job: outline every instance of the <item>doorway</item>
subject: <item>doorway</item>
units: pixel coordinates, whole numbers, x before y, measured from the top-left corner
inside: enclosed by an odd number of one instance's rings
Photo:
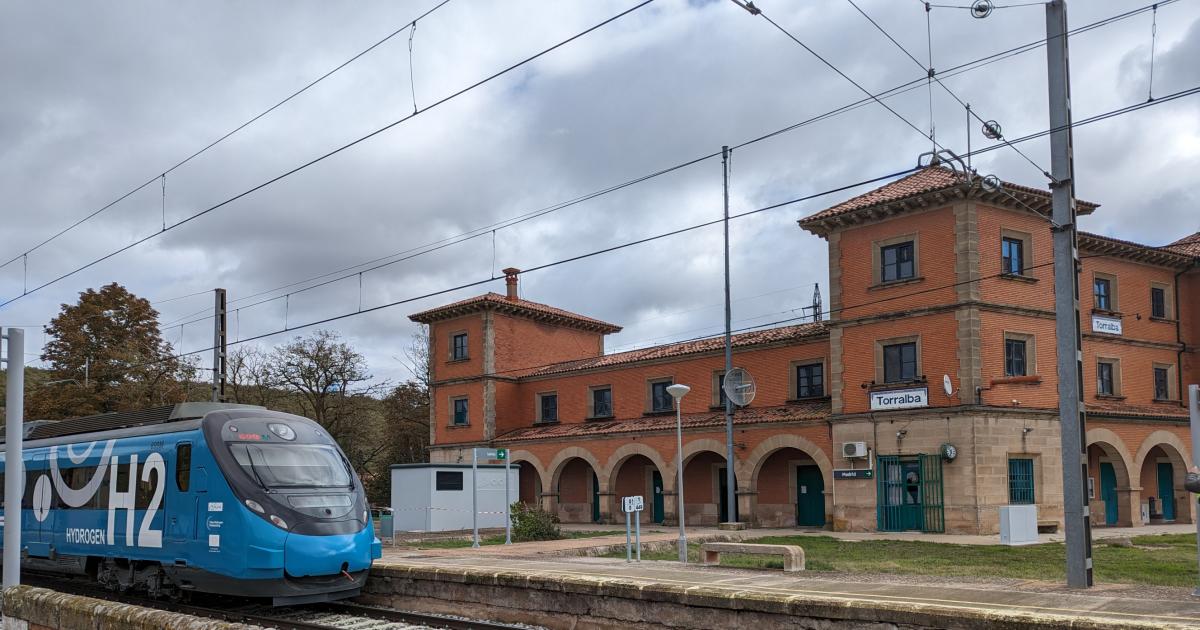
[[[1164,521],[1174,521],[1176,518],[1175,501],[1173,487],[1174,476],[1172,463],[1166,462],[1159,462],[1157,465],[1157,475],[1159,499],[1161,503],[1161,513]]]
[[[1117,525],[1119,518],[1119,505],[1115,470],[1112,463],[1108,462],[1100,462],[1099,467],[1100,471],[1101,497],[1105,504],[1105,525]]]
[[[662,524],[665,520],[664,493],[663,479],[660,472],[657,469],[652,471],[652,523]]]
[[[880,531],[907,531],[944,532],[944,516],[942,474],[942,461],[940,456],[920,454],[915,456],[879,456],[877,462],[880,473],[877,484],[877,526]]]
[[[727,471],[726,467],[722,466],[717,469],[718,481],[719,507],[719,523],[731,522],[737,520],[737,509],[735,504],[731,519],[728,498],[728,486]],[[735,477],[735,486],[736,484],[736,475]]]
[[[815,465],[802,465],[796,467],[796,526],[801,527],[825,527],[825,509],[823,476],[819,467]]]

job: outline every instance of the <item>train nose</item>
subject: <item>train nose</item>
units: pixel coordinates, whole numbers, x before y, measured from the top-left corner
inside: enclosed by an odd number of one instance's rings
[[[361,534],[313,536],[289,533],[285,542],[284,565],[286,573],[294,577],[335,575],[346,572],[355,573],[369,568],[371,561],[371,535],[364,540]]]

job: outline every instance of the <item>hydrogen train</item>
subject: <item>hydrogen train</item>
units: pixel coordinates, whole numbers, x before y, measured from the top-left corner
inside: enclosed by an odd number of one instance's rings
[[[301,417],[250,406],[207,403],[185,403],[170,407],[27,425],[23,456],[25,480],[21,514],[23,569],[74,576],[120,591],[138,590],[156,596],[176,598],[192,592],[269,598],[276,606],[334,600],[358,595],[373,561],[381,555],[381,542],[375,537],[362,483],[331,436],[316,423]]]

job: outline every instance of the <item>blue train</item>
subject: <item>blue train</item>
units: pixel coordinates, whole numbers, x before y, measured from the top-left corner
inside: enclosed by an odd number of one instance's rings
[[[373,560],[381,556],[381,542],[375,537],[362,483],[331,436],[316,423],[301,417],[250,406],[207,403],[185,403],[170,407],[27,425],[24,455],[25,480],[21,516],[24,569],[84,577],[118,591],[134,590],[172,598],[195,592],[267,598],[279,605],[335,600],[359,594]]]

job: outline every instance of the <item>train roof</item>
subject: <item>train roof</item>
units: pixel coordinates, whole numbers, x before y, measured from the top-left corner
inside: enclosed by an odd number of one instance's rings
[[[116,412],[55,421],[36,420],[25,423],[25,439],[31,441],[160,424],[201,418],[210,412],[235,409],[265,409],[259,406],[239,404],[202,402],[189,402],[126,412]],[[5,436],[0,429],[0,443],[5,443]]]

